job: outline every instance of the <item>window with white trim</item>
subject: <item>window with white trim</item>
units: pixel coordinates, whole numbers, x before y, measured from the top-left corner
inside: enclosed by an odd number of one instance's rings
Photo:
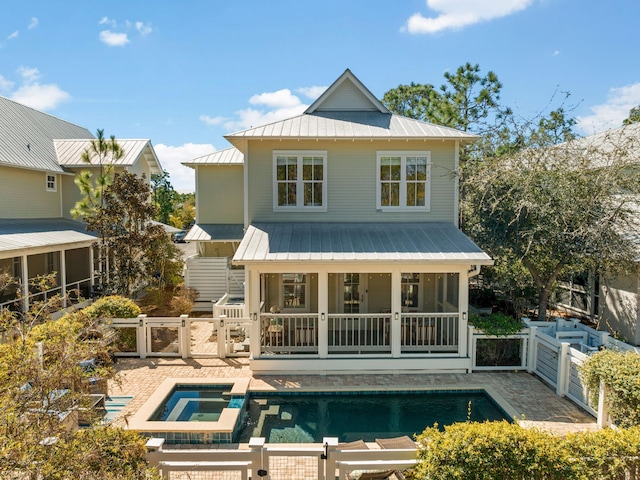
[[[56,179],[56,175],[46,174],[46,191],[51,192],[55,192],[57,189]]]
[[[409,152],[395,151],[378,151],[377,156],[377,208],[381,210],[429,210],[430,206],[430,151],[413,151]]]
[[[284,308],[284,311],[308,311],[307,298],[307,275],[298,273],[282,273],[282,304]]]
[[[314,210],[327,210],[327,196],[326,167],[327,155],[326,151],[274,151],[273,155],[274,167],[274,210],[291,210],[295,209]]]

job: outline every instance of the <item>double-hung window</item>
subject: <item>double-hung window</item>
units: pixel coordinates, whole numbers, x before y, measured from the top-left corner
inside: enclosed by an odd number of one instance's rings
[[[46,174],[46,191],[51,192],[56,192],[57,188],[56,181],[56,175],[54,174]]]
[[[428,211],[430,207],[430,151],[414,151],[400,152],[378,151],[377,156],[377,208],[381,210],[421,210]]]
[[[327,155],[326,151],[274,151],[273,157],[274,165],[274,210],[293,210],[297,209],[326,211],[327,206],[327,174],[326,167]]]

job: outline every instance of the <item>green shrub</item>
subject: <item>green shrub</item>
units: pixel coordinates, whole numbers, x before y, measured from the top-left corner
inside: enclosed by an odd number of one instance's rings
[[[500,336],[506,336],[518,333],[522,330],[523,325],[521,321],[503,313],[497,312],[486,316],[471,314],[469,318],[469,323],[473,325],[476,329],[480,330],[487,335]]]
[[[81,311],[92,319],[115,318],[134,318],[141,314],[140,307],[130,299],[122,296],[115,295],[101,298],[88,307]]]
[[[582,379],[591,395],[593,404],[597,404],[599,392],[599,387],[601,380],[608,388],[607,401],[610,415],[616,424],[621,427],[640,426],[640,355],[632,352],[622,352],[610,350],[602,350],[591,355],[579,369]]]
[[[458,479],[462,480],[527,479],[552,479],[564,480],[570,478],[572,470],[567,454],[558,438],[549,433],[533,429],[526,429],[514,424],[503,422],[459,423],[447,426],[442,433],[436,426],[428,428],[416,439],[420,445],[419,456],[420,461],[413,474],[415,479],[443,480]]]

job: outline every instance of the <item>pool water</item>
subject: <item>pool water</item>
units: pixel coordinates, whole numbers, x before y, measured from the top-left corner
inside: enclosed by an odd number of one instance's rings
[[[242,426],[237,433],[235,442],[248,442],[250,437],[264,437],[268,443],[306,443],[321,442],[324,437],[338,437],[341,443],[360,439],[371,442],[378,438],[386,438],[404,435],[412,436],[437,423],[440,428],[458,422],[508,419],[503,412],[483,390],[474,392],[435,393],[425,392],[377,393],[357,392],[300,394],[250,394],[247,414]]]
[[[214,422],[218,420],[223,409],[228,407],[229,402],[229,395],[222,395],[231,389],[232,385],[190,386],[183,386],[177,385],[168,397],[149,420],[154,421],[202,422]]]

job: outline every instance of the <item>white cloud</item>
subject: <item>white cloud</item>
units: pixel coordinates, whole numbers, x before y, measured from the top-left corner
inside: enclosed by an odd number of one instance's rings
[[[70,94],[64,91],[54,84],[46,84],[42,85],[36,82],[23,85],[11,95],[11,99],[15,101],[39,110],[49,110],[54,108],[59,104],[71,98]]]
[[[117,23],[113,20],[110,19],[106,16],[105,16],[101,18],[98,23],[100,25],[109,25],[113,28],[115,28],[117,27]]]
[[[100,32],[99,37],[102,42],[109,46],[123,46],[130,42],[126,33],[119,33],[113,32],[109,30],[104,30]]]
[[[13,31],[7,38],[7,40],[11,40],[17,38],[19,34],[19,31]]]
[[[182,193],[195,192],[195,171],[192,169],[181,164],[181,162],[188,161],[206,155],[215,151],[215,147],[210,144],[199,144],[187,143],[180,146],[170,146],[162,144],[155,145],[154,149],[164,170],[170,173],[170,181],[175,190]]]
[[[624,119],[628,117],[630,109],[640,104],[640,82],[624,86],[610,89],[605,103],[591,107],[591,115],[581,116],[577,117],[578,122],[577,127],[583,134],[587,135],[603,131],[621,126]]]
[[[211,117],[207,115],[200,115],[199,120],[203,122],[208,125],[218,125],[222,124],[225,120],[225,118],[220,116],[215,117]]]
[[[313,86],[309,87],[305,87],[299,88],[296,91],[313,100],[316,100],[329,87],[326,86]]]
[[[0,92],[6,92],[10,91],[13,87],[15,83],[3,77],[5,76],[0,75]]]
[[[34,17],[32,17],[30,22],[28,26],[28,29],[31,30],[35,28],[39,25],[39,21],[38,18]]]
[[[143,36],[145,36],[151,33],[152,31],[152,27],[148,24],[146,25],[142,22],[139,21],[135,22],[135,27],[138,32]]]
[[[275,92],[267,92],[253,96],[249,99],[249,103],[255,105],[264,105],[269,107],[282,108],[294,108],[302,104],[297,96],[293,95],[289,89],[283,89]]]
[[[32,83],[36,81],[40,78],[40,73],[37,68],[20,66],[18,69],[18,73],[22,76],[25,83]]]
[[[438,14],[434,17],[425,17],[420,13],[416,13],[410,17],[403,29],[413,34],[431,34],[450,29],[459,29],[466,26],[506,16],[527,8],[532,4],[534,0],[426,0],[427,7]]]

